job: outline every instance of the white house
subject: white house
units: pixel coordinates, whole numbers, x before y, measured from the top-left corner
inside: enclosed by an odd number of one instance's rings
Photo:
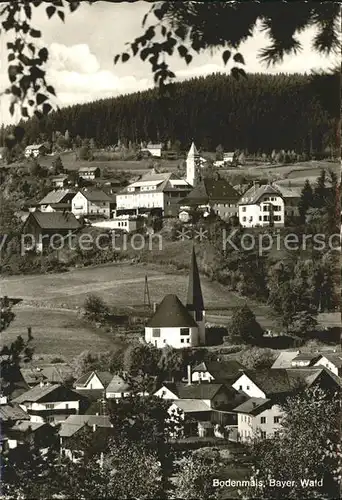
[[[100,168],[95,166],[88,166],[86,167],[80,167],[78,171],[78,176],[83,179],[86,180],[93,180],[99,177],[100,177]]]
[[[36,158],[41,155],[44,155],[46,151],[44,144],[34,144],[32,145],[28,145],[25,149],[24,155],[27,158],[31,157]]]
[[[260,186],[254,185],[245,192],[238,203],[238,213],[240,225],[244,227],[271,226],[272,224],[276,227],[280,227],[284,226],[285,218],[285,204],[282,196],[275,188],[270,185],[266,185]]]
[[[181,179],[172,173],[157,173],[154,169],[146,174],[140,179],[132,183],[116,194],[116,215],[126,214],[135,215],[157,211],[166,216],[177,216],[179,208],[178,202],[188,194],[192,188],[185,180]]]
[[[166,295],[154,314],[145,327],[145,341],[152,344],[158,348],[162,348],[168,345],[178,348],[193,347],[200,345],[205,345],[205,311],[199,273],[194,248],[193,248],[191,260],[188,289],[187,302],[185,307],[177,296],[172,294]]]
[[[217,384],[213,383],[209,384],[195,384],[179,382],[180,383],[164,383],[154,394],[154,396],[173,401],[188,401],[199,400],[203,403],[210,409],[216,409],[225,405],[229,404],[229,403],[235,395],[235,391],[230,390],[223,384]]]
[[[238,361],[234,360],[229,360],[225,361],[204,361],[193,368],[192,373],[192,382],[210,382],[214,381],[219,382],[235,381],[237,377],[244,368]]]
[[[111,373],[104,371],[90,371],[83,375],[77,380],[75,381],[74,385],[76,390],[80,392],[84,390],[88,391],[89,390],[104,390],[108,385],[112,379],[113,375]]]
[[[71,201],[75,195],[75,191],[71,189],[56,189],[49,192],[44,198],[40,200],[38,204],[41,212],[67,211],[71,211]]]
[[[121,377],[118,375],[112,375],[111,380],[106,389],[106,398],[111,399],[120,399],[129,396],[131,393],[131,388],[129,384]]]
[[[341,377],[342,373],[342,353],[340,352],[334,352],[332,353],[328,353],[320,354],[319,359],[315,362],[314,366],[319,367],[319,366],[323,366],[339,377]]]
[[[41,384],[32,388],[28,391],[22,394],[13,400],[13,403],[17,403],[25,412],[29,414],[32,422],[42,422],[53,423],[64,420],[71,414],[78,414],[80,410],[80,404],[82,399],[80,395],[74,391],[64,386],[58,384],[46,385]]]
[[[151,143],[148,143],[146,147],[141,149],[141,151],[142,153],[147,152],[152,156],[154,157],[161,158],[162,154],[162,144],[160,143],[155,144]]]
[[[102,216],[106,218],[110,218],[111,213],[111,209],[112,199],[108,194],[103,191],[99,189],[91,189],[85,188],[78,191],[76,195],[73,198],[71,204],[71,210],[73,214],[77,217],[82,216]]]
[[[274,436],[274,434],[281,431],[281,420],[283,416],[283,412],[280,406],[274,403],[269,399],[253,397],[244,402],[233,410],[237,413],[238,431],[238,436],[240,441],[244,442],[252,440],[256,438],[261,438],[265,439]]]
[[[144,225],[144,221],[135,216],[123,215],[105,221],[95,222],[91,225],[95,227],[113,230],[120,230],[129,233],[135,231]]]

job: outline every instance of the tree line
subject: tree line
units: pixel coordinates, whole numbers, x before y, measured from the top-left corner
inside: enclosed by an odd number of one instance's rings
[[[231,76],[218,73],[205,77],[195,78],[169,86],[168,93],[162,95],[155,89],[97,101],[69,106],[53,112],[40,120],[34,118],[20,124],[25,130],[25,142],[34,144],[43,133],[50,142],[58,134],[67,132],[72,137],[91,138],[101,147],[123,143],[146,141],[178,142],[186,150],[193,139],[203,150],[212,151],[220,144],[226,150],[242,150],[254,153],[261,151],[270,153],[274,149],[294,150],[298,152],[323,152],[326,148],[336,149],[336,124],[317,86],[317,76],[314,82],[311,76],[298,74],[249,74],[245,80],[237,80]],[[335,91],[335,79],[329,79],[323,93],[339,96]],[[0,129],[0,145],[4,145],[8,127]]]

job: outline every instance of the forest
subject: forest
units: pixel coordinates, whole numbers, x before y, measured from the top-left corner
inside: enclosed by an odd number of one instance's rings
[[[231,76],[218,73],[168,85],[167,91],[163,94],[156,88],[142,92],[70,106],[54,111],[40,120],[34,118],[20,124],[25,128],[25,143],[35,143],[45,134],[48,141],[56,130],[64,134],[67,129],[72,137],[93,138],[99,147],[114,146],[119,140],[123,143],[146,141],[177,141],[185,150],[193,139],[202,150],[213,151],[220,143],[226,151],[239,149],[251,153],[270,152],[274,149],[294,150],[298,152],[322,152],[330,148],[335,148],[337,129],[336,121],[328,111],[336,103],[338,110],[338,81],[332,78],[324,88],[313,83],[318,80],[309,75],[297,74],[248,74],[246,78],[235,79]],[[6,130],[4,126],[0,131],[0,145],[3,145]]]

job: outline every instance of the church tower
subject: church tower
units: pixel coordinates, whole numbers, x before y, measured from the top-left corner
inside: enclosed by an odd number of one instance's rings
[[[194,247],[193,246],[191,261],[189,279],[187,301],[186,307],[198,325],[199,331],[199,339],[200,345],[206,345],[205,330],[205,314],[203,297],[201,287],[200,279]]]
[[[199,173],[200,165],[200,156],[193,141],[186,160],[186,180],[190,185],[194,187],[198,181],[200,177],[200,171]]]

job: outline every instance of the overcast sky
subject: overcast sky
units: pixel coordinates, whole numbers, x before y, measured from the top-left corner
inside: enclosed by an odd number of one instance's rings
[[[48,47],[50,56],[47,68],[49,82],[55,87],[58,97],[58,101],[61,106],[104,98],[146,89],[154,84],[149,63],[144,63],[137,58],[132,59],[124,64],[113,65],[113,55],[125,50],[125,44],[144,32],[140,24],[144,15],[151,6],[144,2],[111,4],[104,2],[99,2],[92,5],[83,2],[78,10],[67,16],[64,25],[57,16],[48,21],[44,8],[34,9],[33,23],[43,32],[42,44]],[[320,56],[311,50],[312,30],[308,30],[298,37],[304,48],[298,56],[285,58],[282,64],[268,68],[258,60],[257,54],[261,47],[268,45],[267,39],[257,30],[253,38],[242,45],[240,50],[244,56],[248,72],[278,73],[309,72],[313,69],[326,69],[332,66],[334,59]],[[213,55],[205,53],[195,57],[189,67],[177,55],[173,56],[171,67],[179,79],[219,72],[230,72],[230,66],[224,67],[222,60],[221,50]],[[7,70],[6,37],[2,36],[0,47],[0,92],[8,85]],[[8,100],[0,97],[0,123],[9,123]]]

